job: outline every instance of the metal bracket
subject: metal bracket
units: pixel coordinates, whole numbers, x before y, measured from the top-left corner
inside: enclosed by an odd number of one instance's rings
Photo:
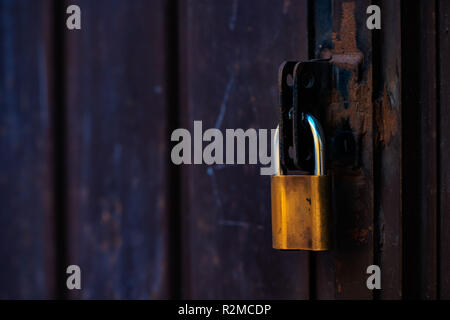
[[[281,112],[280,125],[280,162],[281,170],[286,174],[306,174],[312,172],[314,167],[314,152],[311,134],[309,127],[303,116],[307,113],[319,119],[324,116],[326,107],[329,103],[331,94],[331,74],[330,59],[321,59],[302,62],[292,61],[286,61],[281,65],[279,73],[279,88]]]

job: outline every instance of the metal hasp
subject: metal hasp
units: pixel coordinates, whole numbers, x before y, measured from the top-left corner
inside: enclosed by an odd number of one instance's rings
[[[276,174],[271,177],[272,227],[273,248],[283,250],[303,250],[322,251],[331,249],[331,215],[330,178],[326,173],[325,140],[322,128],[316,117],[311,114],[314,104],[321,105],[320,101],[329,82],[328,61],[318,60],[318,73],[314,72],[314,61],[302,63],[286,62],[281,66],[279,80],[281,112],[280,124],[274,137],[275,162]],[[315,109],[316,114],[320,114],[320,110]],[[301,105],[304,100],[306,105]]]

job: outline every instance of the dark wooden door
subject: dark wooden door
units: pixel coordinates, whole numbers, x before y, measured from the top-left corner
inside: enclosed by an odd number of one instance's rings
[[[73,0],[0,0],[0,202],[0,298],[233,299],[355,299],[450,298],[449,193],[450,173],[449,160],[448,1],[352,0],[241,0],[219,1],[195,0]],[[334,57],[336,84],[322,119],[327,138],[328,164],[333,181],[334,250],[323,253],[274,251],[271,246],[270,178],[259,174],[258,165],[172,165],[170,156],[172,131],[177,128],[193,129],[193,121],[202,120],[204,128],[239,128],[272,129],[278,124],[277,68],[285,59],[298,61]],[[66,290],[66,266],[78,264],[82,271],[82,291]],[[66,7],[71,4],[81,7],[82,30],[66,30]],[[381,267],[382,289],[371,291],[366,287],[367,267],[374,264]],[[381,30],[368,30],[366,8],[373,3],[381,8]]]

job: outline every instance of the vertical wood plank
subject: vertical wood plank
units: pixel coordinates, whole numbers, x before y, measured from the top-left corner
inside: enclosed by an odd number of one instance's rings
[[[439,183],[440,187],[439,191],[440,205],[440,281],[440,299],[450,299],[450,233],[448,232],[450,225],[450,125],[450,80],[449,76],[450,64],[449,26],[450,5],[449,1],[442,0],[438,2],[437,14],[438,13],[438,33],[439,83],[439,112],[440,122],[439,126],[440,130],[439,138],[440,144],[439,148],[440,160]]]
[[[374,167],[375,197],[375,263],[381,267],[381,290],[376,292],[376,297],[383,299],[402,299],[402,194],[401,189],[402,169],[401,165],[402,153],[401,95],[401,14],[400,1],[384,0],[379,3],[382,14],[382,27],[380,31],[374,30],[373,34],[375,38],[373,42],[376,57],[374,61],[374,93],[375,103],[374,107],[376,136],[375,141]]]
[[[435,1],[421,1],[419,2],[402,2],[402,30],[404,37],[402,41],[402,80],[403,104],[409,108],[403,110],[403,134],[404,138],[403,159],[403,187],[404,245],[404,294],[405,298],[424,299],[435,299],[437,294],[437,153],[436,64],[436,38]]]
[[[333,76],[335,88],[324,125],[329,153],[330,173],[333,177],[333,188],[332,192],[334,207],[333,214],[335,221],[335,246],[334,251],[316,254],[317,273],[315,279],[316,295],[318,299],[371,299],[373,295],[366,285],[366,268],[373,263],[374,253],[373,240],[374,222],[373,173],[373,116],[372,93],[372,60],[371,35],[366,26],[366,11],[369,1],[347,1],[333,0],[331,3],[332,17],[331,49],[328,44],[330,40],[316,37],[319,55],[323,57],[331,57],[334,64]],[[328,22],[316,19],[316,23],[326,28]],[[326,20],[327,14],[318,16]],[[325,7],[330,8],[325,2],[320,1]]]
[[[167,192],[168,139],[167,132],[167,96],[173,94],[167,85],[166,66],[166,5],[166,1],[111,1],[107,0],[97,1],[80,0],[65,2],[79,5],[82,12],[82,31],[66,31],[66,50],[67,132],[69,263],[81,265],[84,289],[75,297],[87,299],[98,298],[124,298],[141,299],[170,297],[168,201],[178,201],[170,198]]]
[[[203,1],[183,1],[183,23],[179,26],[183,36],[182,65],[182,88],[186,102],[183,106],[183,125],[193,133],[193,120],[202,120],[204,130],[211,128],[226,129],[275,128],[279,117],[278,110],[277,75],[279,65],[285,60],[307,60],[307,1]],[[185,181],[183,193],[188,194],[182,207],[186,208],[184,224],[185,252],[189,252],[184,261],[185,298],[257,298],[280,298],[303,299],[309,297],[308,254],[304,252],[278,252],[272,249],[271,243],[270,178],[259,174],[259,166],[253,165],[190,165],[182,168]]]
[[[54,204],[53,191],[53,169],[52,102],[52,82],[51,12],[50,1],[22,0],[18,1],[0,0],[0,180],[0,285],[0,299],[42,299],[55,297],[55,255],[53,233]]]

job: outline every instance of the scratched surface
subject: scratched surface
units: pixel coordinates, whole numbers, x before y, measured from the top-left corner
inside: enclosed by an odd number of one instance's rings
[[[185,100],[182,118],[184,126],[192,130],[193,120],[203,120],[203,130],[214,127],[221,129],[275,128],[279,116],[277,86],[278,66],[285,60],[303,60],[307,58],[306,1],[235,1],[183,1],[181,8],[184,15],[180,23],[181,37],[185,40],[182,46],[185,53],[182,57],[182,80]],[[187,195],[183,204],[185,251],[183,263],[184,298],[277,298],[304,299],[309,297],[308,254],[303,252],[277,252],[271,248],[270,176],[259,176],[259,165],[212,166],[196,165],[183,168],[185,180],[183,192]]]
[[[14,1],[0,0],[0,172],[0,298],[29,299],[53,298],[55,294],[53,277],[54,273],[54,246],[52,226],[53,216],[52,173],[52,91],[50,86],[52,73],[50,36],[48,8],[49,1]],[[29,21],[33,21],[33,27],[29,26]]]
[[[168,91],[165,73],[165,1],[129,1],[90,1],[69,1],[82,7],[82,31],[66,32],[66,37],[67,129],[68,238],[69,250],[68,263],[81,265],[84,289],[73,297],[86,298],[119,298],[140,299],[169,297],[169,272],[167,192],[167,166],[168,162],[167,113],[166,98]]]

